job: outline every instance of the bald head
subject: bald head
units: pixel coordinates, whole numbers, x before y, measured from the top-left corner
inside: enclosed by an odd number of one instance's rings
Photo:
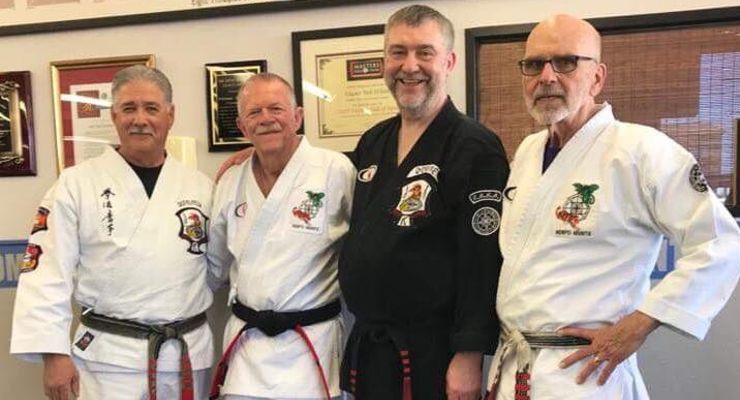
[[[576,55],[590,57],[601,61],[601,37],[597,30],[589,23],[573,16],[560,14],[553,16],[539,23],[532,31],[528,37],[526,44],[526,58],[543,56],[550,57],[556,55]]]

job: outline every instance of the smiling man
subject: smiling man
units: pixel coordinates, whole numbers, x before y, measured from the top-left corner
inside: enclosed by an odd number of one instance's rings
[[[528,36],[524,58],[519,62],[524,97],[531,116],[547,128],[525,138],[516,153],[504,200],[501,246],[504,258],[496,304],[503,331],[489,380],[493,387],[490,399],[506,400],[581,399],[609,399],[642,400],[649,397],[637,366],[636,351],[660,324],[700,340],[706,335],[712,319],[730,298],[738,280],[740,252],[740,230],[730,214],[710,189],[694,156],[664,134],[652,128],[616,120],[610,104],[595,102],[606,82],[607,68],[601,59],[601,36],[588,22],[568,15],[556,15],[538,24]],[[651,289],[650,278],[665,236],[677,247],[675,269]]]
[[[211,395],[212,400],[222,394],[227,400],[280,399],[323,399],[339,397],[339,367],[343,333],[340,311],[337,265],[340,244],[348,229],[355,170],[349,159],[340,153],[313,147],[306,138],[295,134],[302,122],[302,109],[297,107],[291,86],[277,74],[263,73],[248,78],[239,91],[237,124],[244,135],[254,146],[255,151],[247,163],[230,168],[219,182],[215,193],[209,257],[216,268],[228,269],[231,286],[230,302],[232,313],[224,333],[224,354],[215,375]]]
[[[385,31],[385,81],[399,107],[400,114],[376,125],[363,135],[353,155],[358,172],[349,233],[342,250],[339,268],[340,284],[348,306],[356,319],[345,353],[342,375],[343,388],[361,399],[478,399],[480,394],[482,354],[492,350],[492,336],[499,332],[492,309],[501,257],[497,242],[503,189],[508,175],[507,161],[499,140],[493,133],[460,113],[446,94],[445,85],[457,59],[453,49],[453,28],[449,20],[435,10],[425,6],[414,5],[402,9],[390,16]]]
[[[21,270],[13,318],[11,353],[28,360],[44,360],[43,384],[46,397],[55,400],[68,400],[74,393],[80,400],[149,398],[194,400],[206,397],[208,370],[213,361],[212,335],[204,314],[213,299],[206,283],[207,263],[205,252],[212,185],[207,177],[167,156],[164,143],[174,120],[171,84],[159,70],[138,65],[123,69],[113,77],[111,116],[120,140],[120,146],[110,147],[100,156],[64,170],[41,203]],[[71,295],[84,310],[71,347],[69,335],[72,318]]]

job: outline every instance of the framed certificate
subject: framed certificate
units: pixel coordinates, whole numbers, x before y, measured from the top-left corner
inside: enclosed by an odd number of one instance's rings
[[[238,116],[237,97],[242,84],[251,76],[268,70],[266,59],[256,61],[250,61],[206,64],[207,102],[208,111],[209,135],[208,142],[209,152],[232,151],[241,149],[250,145],[239,129],[236,122]]]
[[[111,105],[111,81],[116,72],[128,66],[136,64],[143,64],[151,67],[155,67],[155,59],[153,55],[130,56],[51,62],[53,102],[54,108],[58,168],[59,172],[65,168],[101,154],[107,145],[118,142],[117,134],[108,110]]]
[[[0,176],[21,176],[36,175],[33,120],[30,73],[29,71],[20,71],[16,72],[0,72]]]
[[[395,115],[398,111],[395,101],[385,85],[383,77],[384,65],[383,54],[383,25],[344,28],[314,31],[294,32],[292,36],[294,71],[294,83],[298,104],[304,108],[303,134],[315,145],[340,151],[352,151],[362,133],[379,121]]]

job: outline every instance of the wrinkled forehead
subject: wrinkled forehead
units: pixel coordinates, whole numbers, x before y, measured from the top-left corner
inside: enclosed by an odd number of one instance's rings
[[[535,27],[528,37],[525,50],[525,57],[529,58],[536,57],[540,57],[547,58],[558,55],[575,55],[586,56],[600,59],[600,40],[599,35],[581,26],[570,24],[557,24],[541,23]]]

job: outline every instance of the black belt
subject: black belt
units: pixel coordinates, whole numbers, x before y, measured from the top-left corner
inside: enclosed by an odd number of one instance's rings
[[[402,370],[402,383],[401,388],[402,400],[412,400],[411,367],[411,358],[406,333],[401,330],[390,325],[380,324],[369,324],[356,321],[351,335],[348,341],[348,347],[350,367],[349,374],[350,392],[356,397],[357,382],[360,377],[359,364],[360,344],[367,336],[373,333],[381,332],[385,334],[393,345],[398,353]]]
[[[338,299],[323,306],[305,311],[283,312],[278,312],[270,310],[262,311],[257,311],[236,301],[232,306],[232,312],[240,319],[246,322],[249,328],[256,328],[271,337],[278,335],[288,330],[292,330],[297,325],[304,326],[308,326],[334,318],[341,312],[341,304]]]
[[[194,396],[193,391],[192,365],[189,356],[188,346],[182,335],[201,327],[207,320],[205,312],[199,314],[190,318],[166,324],[155,324],[149,325],[130,320],[126,320],[109,317],[91,312],[84,307],[81,317],[81,323],[90,328],[104,332],[132,338],[148,339],[148,387],[150,400],[156,400],[156,385],[157,361],[163,343],[172,339],[177,340],[181,345],[180,373],[181,381],[181,400],[192,400]]]
[[[331,398],[327,381],[318,356],[310,339],[302,327],[334,319],[341,311],[341,302],[337,299],[325,305],[317,308],[302,311],[286,312],[277,312],[272,310],[258,311],[242,304],[237,300],[232,306],[232,313],[246,323],[227,346],[214,372],[210,392],[209,399],[217,399],[220,394],[220,389],[224,382],[228,369],[228,364],[241,336],[246,330],[254,328],[258,329],[265,334],[272,337],[289,330],[294,330],[299,334],[308,348],[318,369],[322,385],[327,399]]]

